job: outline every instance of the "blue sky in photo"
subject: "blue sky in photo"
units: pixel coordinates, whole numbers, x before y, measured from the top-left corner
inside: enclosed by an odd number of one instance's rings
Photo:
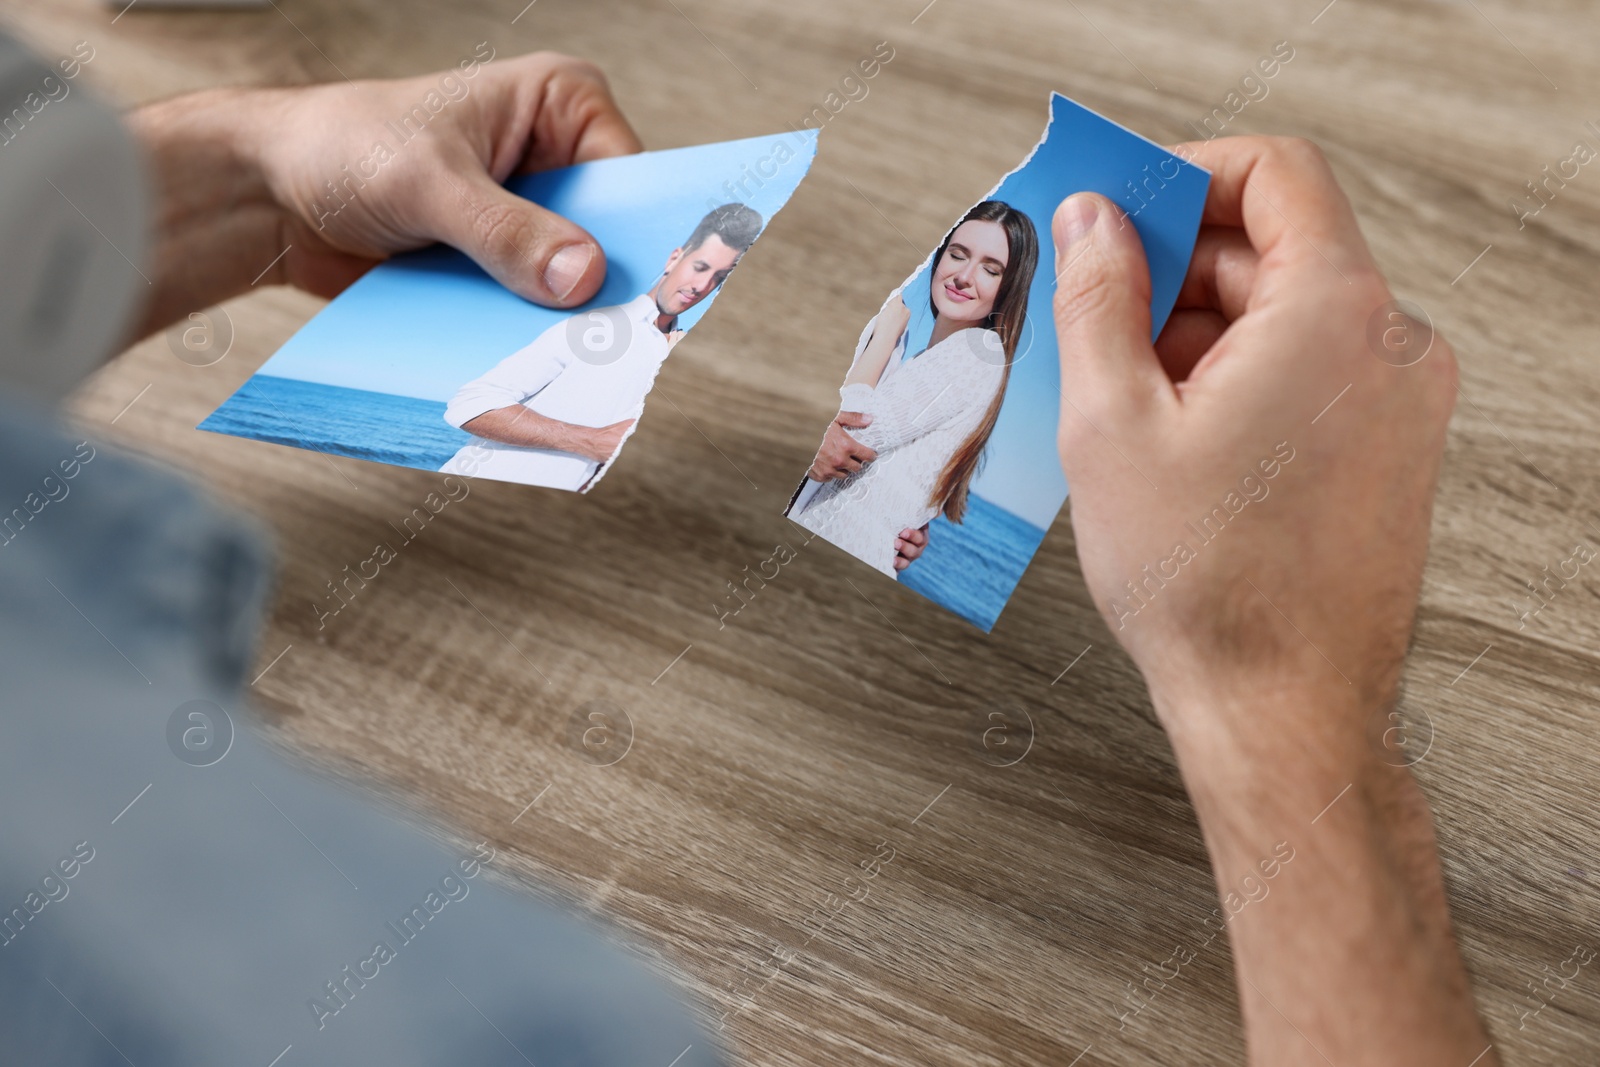
[[[461,252],[440,246],[393,258],[371,271],[302,328],[258,372],[272,376],[447,402],[459,388],[573,313],[540,308],[505,289]],[[621,304],[646,291],[657,279],[667,259],[711,207],[732,201],[744,202],[770,222],[806,174],[815,152],[816,130],[802,131],[618,157],[513,179],[507,188],[580,224],[598,239],[607,256],[608,273],[601,291],[585,307]],[[681,316],[680,326],[691,328],[721,293],[713,294]]]

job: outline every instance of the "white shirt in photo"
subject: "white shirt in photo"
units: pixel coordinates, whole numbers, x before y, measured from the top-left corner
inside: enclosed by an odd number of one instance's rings
[[[459,390],[446,407],[445,420],[456,428],[486,412],[518,404],[548,418],[575,425],[601,427],[639,416],[656,376],[672,345],[657,325],[659,310],[651,294],[643,294],[623,305],[579,312],[550,326],[538,338]],[[578,491],[590,481],[601,465],[587,457],[568,452],[509,444],[476,437],[439,469],[443,472]],[[628,334],[615,342],[621,350],[612,352],[609,329]],[[608,312],[627,322],[624,328],[606,320]]]

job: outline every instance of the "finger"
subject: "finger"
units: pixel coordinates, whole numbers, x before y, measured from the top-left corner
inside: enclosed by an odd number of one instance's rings
[[[1175,303],[1175,309],[1196,308],[1218,311],[1230,322],[1244,313],[1255,284],[1260,258],[1241,227],[1205,226],[1200,230],[1188,270]]]
[[[581,110],[581,122],[569,159],[575,164],[593,160],[637,153],[643,151],[643,144],[610,95],[609,88],[602,85],[601,95],[589,99]]]
[[[518,171],[524,173],[639,152],[644,147],[613,98],[603,72],[593,63],[572,57],[547,53],[537,53],[505,62],[505,76],[538,87],[537,108]]]
[[[877,452],[872,449],[858,443],[850,449],[849,454],[852,458],[862,464],[871,462],[877,458]]]
[[[910,565],[911,561],[903,557],[897,555],[894,560],[894,567],[897,572],[902,571]]]
[[[872,415],[863,413],[840,411],[836,417],[835,422],[843,428],[864,428],[872,424]]]
[[[1150,309],[1151,285],[1143,248],[1135,228],[1124,224],[1121,211],[1107,199],[1094,193],[1078,193],[1065,199],[1052,219],[1058,273],[1054,309],[1059,345],[1063,393],[1072,403],[1063,407],[1063,416],[1074,407],[1116,412],[1145,409],[1175,396],[1151,343]]]
[[[421,192],[420,223],[427,235],[446,242],[466,253],[500,283],[527,299],[546,306],[567,307],[587,301],[599,288],[605,276],[605,258],[596,240],[578,225],[500,187],[475,159],[462,158],[459,166],[441,166],[438,183],[428,183]]]
[[[381,261],[325,248],[302,255],[300,250],[315,248],[314,230],[297,224],[295,228],[306,236],[290,243],[290,249],[265,277],[267,284],[289,284],[319,297],[332,300]]]
[[[1277,253],[1287,265],[1331,266],[1343,275],[1375,269],[1351,206],[1321,150],[1313,142],[1300,138],[1244,136],[1174,145],[1174,153],[1211,171],[1203,224],[1243,227],[1253,247],[1262,254]]]
[[[1208,308],[1175,309],[1155,343],[1156,352],[1170,379],[1175,383],[1185,381],[1196,365],[1215,344],[1229,326],[1229,321],[1223,314]]]

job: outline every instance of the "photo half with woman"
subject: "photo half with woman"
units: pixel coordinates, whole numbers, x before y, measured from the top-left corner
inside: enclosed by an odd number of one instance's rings
[[[839,407],[811,466],[785,512],[794,522],[985,631],[991,630],[1068,496],[1055,441],[1061,398],[1060,361],[1052,319],[1055,250],[1049,226],[1056,206],[1073,191],[1097,191],[1121,204],[1146,245],[1152,272],[1152,321],[1158,333],[1175,301],[1198,230],[1209,174],[1057,94],[1046,135],[1025,163],[961,216],[929,258],[893,293],[861,333],[839,394]]]

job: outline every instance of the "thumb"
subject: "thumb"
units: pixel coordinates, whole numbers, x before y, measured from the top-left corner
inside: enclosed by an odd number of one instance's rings
[[[863,413],[840,411],[836,417],[836,422],[843,428],[864,428],[870,425],[873,420],[872,415]]]
[[[1143,245],[1133,225],[1117,206],[1100,194],[1077,193],[1064,200],[1054,215],[1052,231],[1056,248],[1057,283],[1054,304],[1064,397],[1081,410],[1086,406],[1111,414],[1132,413],[1176,394],[1159,361],[1151,340],[1151,284]],[[1063,420],[1072,409],[1063,407]]]
[[[442,180],[434,189],[425,212],[431,235],[465,252],[499,282],[525,298],[546,306],[567,307],[583,303],[598,291],[605,276],[605,257],[596,240],[578,225],[502,188],[485,170],[441,172]]]

